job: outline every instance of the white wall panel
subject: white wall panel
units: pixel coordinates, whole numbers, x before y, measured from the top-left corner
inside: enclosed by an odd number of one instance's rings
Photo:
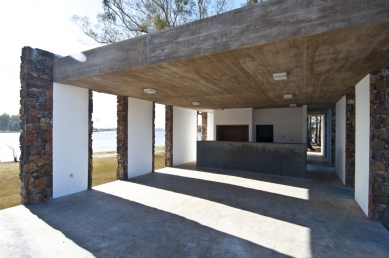
[[[274,134],[273,138],[274,142],[281,143],[306,143],[306,119],[307,115],[306,106],[305,107],[287,108],[261,109],[255,109],[255,125],[273,125]]]
[[[240,109],[235,109],[215,110],[214,113],[214,136],[216,139],[216,126],[219,125],[249,125],[249,141],[251,142],[255,141],[255,131],[253,128],[253,122],[254,118],[253,113],[253,109],[251,108],[242,108]]]
[[[336,128],[335,151],[335,169],[338,176],[345,185],[346,161],[346,98],[344,95],[336,104]]]
[[[53,198],[76,193],[87,189],[88,175],[88,110],[89,94],[87,89],[54,83],[53,96]],[[71,179],[70,174],[74,174]]]
[[[153,102],[130,98],[128,98],[128,178],[130,178],[146,174],[152,172],[152,136],[152,129],[153,123],[152,119],[153,109]]]
[[[370,147],[370,75],[368,75],[358,83],[355,88],[356,96],[356,119],[355,153],[355,199],[367,216],[368,216],[369,182]]]
[[[196,160],[197,129],[197,111],[189,109],[177,107],[173,107],[173,166]]]
[[[215,140],[214,133],[214,114],[209,112],[208,114],[207,112],[207,140]]]

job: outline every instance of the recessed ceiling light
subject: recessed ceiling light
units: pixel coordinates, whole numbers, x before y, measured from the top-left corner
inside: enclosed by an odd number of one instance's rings
[[[298,105],[294,104],[291,104],[288,106],[292,107],[296,107]]]
[[[285,98],[283,99],[292,99],[293,98],[293,94],[290,94],[282,96]]]
[[[144,88],[143,90],[144,92],[149,94],[153,94],[157,92],[157,90],[152,88]]]
[[[216,108],[216,110],[224,110],[224,108]]]
[[[192,102],[192,105],[201,105],[201,102],[199,101],[196,101]]]
[[[282,72],[280,73],[274,73],[273,75],[273,79],[277,81],[278,80],[284,80],[288,79],[288,72]]]

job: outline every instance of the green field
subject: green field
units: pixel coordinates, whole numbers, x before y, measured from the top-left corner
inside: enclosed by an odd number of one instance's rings
[[[6,208],[15,206],[20,204],[19,170],[19,163],[11,162],[2,162],[0,165],[0,209],[4,209]],[[92,186],[94,186],[110,182],[116,180],[116,155],[108,155],[106,156],[98,156],[93,159],[93,167]],[[164,152],[160,152],[155,154],[155,169],[164,168]]]

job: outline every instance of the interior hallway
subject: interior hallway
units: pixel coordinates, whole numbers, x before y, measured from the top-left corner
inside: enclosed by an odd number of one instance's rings
[[[47,202],[28,206],[18,206],[0,211],[0,252],[7,257],[33,256],[80,257],[144,257],[148,256],[171,257],[329,257],[386,257],[389,252],[389,232],[379,223],[368,220],[353,198],[353,189],[344,187],[331,168],[319,157],[308,157],[308,179],[300,179],[244,172],[213,170],[196,170],[194,163],[188,163],[175,168],[164,168],[153,173],[137,177],[127,181],[118,181],[98,186],[91,190],[51,200]]]

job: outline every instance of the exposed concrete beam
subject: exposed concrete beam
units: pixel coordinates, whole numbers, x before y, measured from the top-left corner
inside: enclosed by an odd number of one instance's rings
[[[80,63],[70,57],[66,57],[55,60],[54,81],[60,82],[75,78],[83,77],[156,64],[189,58],[274,42],[278,41],[331,31],[383,23],[389,21],[389,2],[380,0],[338,0],[316,1],[275,0],[239,9],[165,30],[87,51],[85,53],[88,62]]]

